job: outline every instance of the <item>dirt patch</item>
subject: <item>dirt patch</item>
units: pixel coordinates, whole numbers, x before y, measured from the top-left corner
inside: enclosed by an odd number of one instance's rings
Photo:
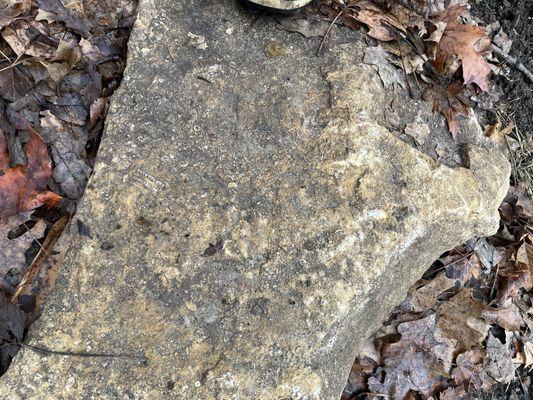
[[[499,22],[500,26],[513,42],[510,54],[521,62],[531,71],[533,70],[533,30],[531,26],[533,15],[533,0],[521,0],[517,1],[505,0],[482,0],[472,5],[472,14],[489,24]],[[528,81],[523,74],[514,67],[504,66],[507,70],[495,80],[502,90],[501,105],[505,112],[515,120],[518,128],[525,132],[532,133],[533,119],[533,83]]]

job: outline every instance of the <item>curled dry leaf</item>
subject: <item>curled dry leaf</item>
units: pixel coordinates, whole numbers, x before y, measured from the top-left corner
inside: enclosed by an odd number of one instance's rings
[[[51,162],[47,152],[47,147],[37,132],[36,132],[28,126],[30,139],[24,147],[27,158],[27,163],[26,165],[9,168],[9,157],[4,133],[0,131],[0,170],[2,173],[0,176],[0,217],[12,216],[22,212],[31,210],[43,205],[53,206],[61,197],[54,193],[46,190],[51,173]]]
[[[505,305],[501,307],[497,308],[490,308],[482,312],[483,318],[490,323],[495,323],[503,328],[508,331],[519,331],[524,324],[524,321],[521,314],[519,309],[513,302],[507,301]]]
[[[510,260],[500,268],[500,286],[498,293],[497,300],[498,304],[502,304],[506,302],[508,298],[517,297],[521,289],[528,291],[533,288],[533,282],[531,260],[532,252],[530,243],[526,243],[517,251],[516,259],[514,263]],[[528,254],[528,247],[529,249],[529,257]]]
[[[399,22],[395,16],[384,11],[374,5],[371,1],[366,0],[363,0],[352,3],[348,7],[350,11],[348,15],[369,27],[368,35],[378,40],[385,41],[395,40],[399,37],[394,31],[395,29],[405,33],[405,27]]]
[[[523,349],[523,360],[522,364],[527,368],[533,368],[533,337],[530,337],[528,341],[524,344]]]
[[[98,120],[103,119],[107,109],[108,105],[108,98],[99,98],[93,102],[90,107],[90,111],[89,126],[91,128],[95,126]]]

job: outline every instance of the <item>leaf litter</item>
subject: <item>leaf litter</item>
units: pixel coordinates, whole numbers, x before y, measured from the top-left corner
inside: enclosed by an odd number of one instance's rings
[[[513,185],[500,208],[502,223],[497,234],[489,238],[476,238],[446,253],[437,261],[424,278],[413,286],[404,302],[392,313],[389,321],[365,345],[353,365],[342,400],[383,398],[400,399],[431,398],[449,399],[482,398],[492,392],[501,394],[502,398],[530,398],[533,385],[531,374],[533,363],[533,299],[531,295],[533,256],[531,244],[531,223],[530,176],[519,166],[531,158],[531,152],[520,155],[520,150],[526,148],[513,121],[499,113],[496,122],[485,125],[485,133],[513,164]],[[507,51],[511,45],[503,31],[496,38],[494,30],[478,27],[469,14],[464,1],[377,1],[363,19],[358,17],[361,7],[366,7],[367,2],[352,2],[328,1],[324,11],[336,22],[356,30],[365,25],[370,28],[369,35],[380,40],[365,49],[364,62],[375,67],[385,87],[418,79],[417,85],[426,85],[421,97],[433,104],[434,110],[443,114],[453,137],[459,132],[459,117],[468,116],[473,105],[494,112],[494,105],[498,100],[498,90],[489,78],[501,72],[489,50],[491,36]],[[429,127],[421,121],[414,121],[403,129],[419,149],[426,144]],[[447,149],[438,143],[435,150],[439,158],[451,157]],[[375,14],[377,5],[387,12],[380,17]],[[373,25],[387,26],[387,31],[372,29]],[[406,5],[418,11],[413,13]],[[399,73],[390,72],[395,67]]]
[[[334,23],[341,24],[355,30],[366,26],[368,35],[379,41],[366,49],[363,62],[375,66],[385,88],[404,81],[412,94],[409,82],[415,82],[425,100],[432,103],[434,110],[444,115],[453,138],[459,133],[459,117],[469,115],[473,106],[485,125],[485,133],[513,164],[512,187],[500,208],[501,226],[497,234],[488,238],[476,238],[444,254],[430,269],[424,279],[415,284],[404,301],[391,315],[390,319],[365,345],[354,362],[342,400],[383,398],[400,399],[431,398],[449,399],[482,398],[492,392],[501,394],[502,398],[531,398],[533,387],[531,372],[533,368],[533,279],[533,250],[531,238],[531,138],[522,136],[512,119],[495,109],[501,90],[490,78],[503,73],[501,62],[491,53],[491,40],[507,54],[512,46],[511,38],[498,26],[480,27],[470,15],[467,0],[374,1],[323,1],[320,10],[333,20],[321,43],[319,54]],[[404,133],[412,139],[417,148],[425,145],[429,128],[422,122],[415,121],[404,128]],[[440,159],[450,157],[446,148],[438,143],[435,151]],[[495,123],[486,123],[482,110],[497,116]]]
[[[54,284],[58,269],[58,261],[63,257],[67,247],[64,240],[58,240],[83,193],[93,167],[109,99],[120,82],[125,65],[126,45],[135,16],[136,0],[98,0],[84,3],[55,0],[9,0],[0,11],[0,144],[0,286],[0,372],[4,372],[18,349],[27,327],[39,314],[40,308]]]
[[[533,283],[532,206],[525,185],[512,186],[500,208],[501,223],[497,234],[487,238],[475,238],[442,255],[426,273],[423,279],[413,285],[404,301],[392,312],[389,320],[366,344],[354,363],[341,400],[382,398],[401,399],[429,398],[452,399],[466,399],[483,398],[481,394],[497,391],[516,398],[529,398],[533,384],[531,373],[533,366]],[[372,348],[380,357],[368,360],[368,348]]]
[[[1,123],[0,244],[11,251],[3,253],[3,289],[0,293],[2,303],[0,369],[5,370],[17,350],[25,329],[37,313],[57,274],[56,250],[64,256],[65,245],[53,248],[68,215],[72,213],[90,174],[109,97],[118,86],[125,63],[125,46],[134,17],[136,2],[104,1],[64,4],[59,0],[12,0],[0,13],[0,111],[5,115]],[[444,254],[436,264],[441,271],[416,284],[389,324],[377,333],[354,364],[343,399],[359,398],[363,395],[410,398],[440,395],[441,399],[464,398],[479,390],[491,390],[498,384],[510,382],[522,369],[533,367],[533,305],[529,291],[532,287],[531,206],[523,187],[515,185],[501,207],[502,227],[495,237],[475,240]],[[475,24],[463,0],[389,1],[357,1],[323,0],[322,10],[351,29],[367,26],[369,36],[381,42],[365,51],[365,62],[375,66],[386,88],[398,84],[404,87],[416,76],[428,86],[422,96],[446,117],[451,134],[457,134],[459,117],[467,115],[472,102],[492,108],[494,96],[489,76],[501,72],[488,48],[491,34],[495,43],[507,54],[513,43],[501,28],[483,29]],[[285,19],[279,23],[286,29],[310,38],[319,35],[316,25],[309,24],[307,19]],[[487,128],[486,136],[503,145],[514,127],[496,125]],[[427,124],[412,123],[404,131],[420,146],[427,139]],[[190,45],[206,48],[206,41],[192,33]],[[47,275],[34,266],[46,263]],[[446,157],[446,149],[437,147],[438,156]],[[32,214],[30,210],[44,205],[54,209],[39,208]],[[327,25],[320,19],[320,31]]]
[[[455,136],[458,132],[458,120],[467,114],[472,105],[479,103],[492,103],[497,97],[490,77],[499,73],[498,61],[491,52],[491,31],[478,25],[470,13],[467,0],[422,0],[418,1],[402,0],[323,0],[318,10],[334,19],[334,23],[344,24],[352,29],[366,28],[368,35],[378,41],[377,48],[382,48],[389,54],[379,57],[380,62],[369,62],[377,66],[385,87],[390,86],[389,79],[383,80],[383,71],[387,70],[389,76],[395,76],[408,85],[412,96],[420,96],[434,104],[434,110],[443,114],[448,122],[450,132]],[[506,49],[510,49],[511,44],[505,32],[501,31],[493,38]],[[422,93],[416,93],[410,85],[420,90],[424,89]],[[392,68],[400,69],[397,73],[392,73]],[[376,48],[365,52],[379,52]],[[321,50],[328,38],[324,37]]]

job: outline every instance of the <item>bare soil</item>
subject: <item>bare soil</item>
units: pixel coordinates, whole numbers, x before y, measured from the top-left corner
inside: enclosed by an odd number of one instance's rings
[[[533,72],[533,0],[479,0],[472,3],[472,14],[484,21],[487,25],[492,23],[499,22],[502,28],[513,42],[510,54],[526,66],[529,70]],[[533,82],[529,82],[525,76],[514,67],[509,67],[508,73],[497,77],[496,81],[504,92],[501,98],[501,105],[509,116],[514,119],[519,129],[530,134],[533,132]]]

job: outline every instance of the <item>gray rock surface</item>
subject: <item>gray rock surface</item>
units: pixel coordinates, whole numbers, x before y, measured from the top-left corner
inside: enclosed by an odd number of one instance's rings
[[[462,160],[464,167],[448,167],[433,160],[435,142],[448,143],[451,153],[459,147],[448,137],[442,117],[431,115],[431,105],[410,99],[403,91],[385,91],[373,67],[362,64],[364,44],[357,34],[336,29],[323,57],[315,57],[318,39],[287,33],[270,17],[255,18],[228,0],[142,0],[130,45],[130,57],[124,81],[113,101],[97,165],[73,225],[73,241],[54,291],[40,320],[31,327],[29,343],[58,350],[137,355],[140,359],[43,355],[24,348],[0,382],[1,399],[324,399],[338,399],[357,349],[405,294],[407,288],[440,253],[473,236],[494,233],[498,223],[497,208],[506,191],[509,165],[484,139],[475,121],[465,121],[460,137]],[[417,120],[431,127],[425,155],[392,134]],[[90,230],[90,236],[78,234],[78,220]],[[392,113],[390,103],[396,96],[400,109]]]

